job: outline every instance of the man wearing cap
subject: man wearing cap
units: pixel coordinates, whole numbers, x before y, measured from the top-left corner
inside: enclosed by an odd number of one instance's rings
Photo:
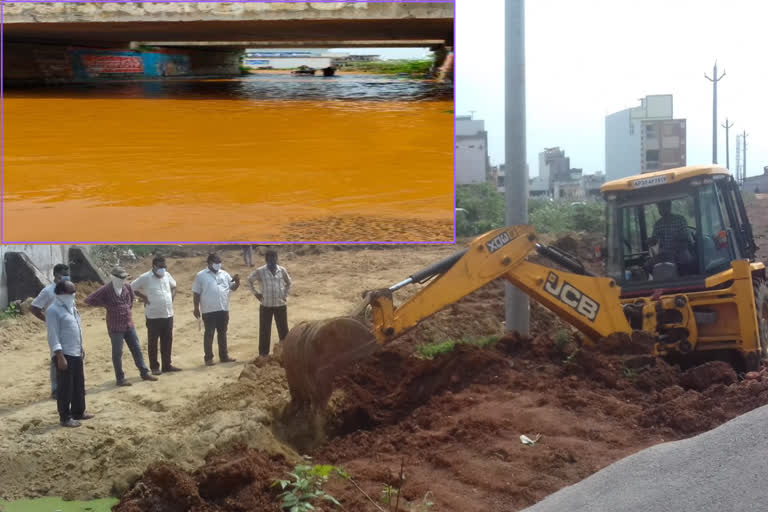
[[[229,294],[240,286],[240,279],[238,275],[232,277],[225,271],[221,269],[221,259],[217,254],[211,253],[207,259],[207,268],[199,272],[196,276],[192,287],[194,308],[193,313],[196,319],[202,317],[205,328],[204,335],[204,361],[207,366],[214,365],[212,349],[214,330],[217,334],[218,348],[220,362],[232,362],[236,360],[229,357],[227,349],[227,331],[229,316]]]
[[[84,354],[81,321],[75,305],[76,286],[70,281],[61,280],[54,287],[54,301],[47,307],[45,318],[47,329],[47,338],[53,361],[56,365],[58,386],[57,397],[57,407],[61,426],[66,427],[80,427],[80,420],[92,419],[93,415],[86,413],[83,361]]]
[[[171,354],[173,334],[173,302],[176,292],[176,282],[167,270],[165,257],[158,255],[153,258],[151,270],[143,274],[131,283],[131,288],[139,299],[144,302],[148,341],[148,351],[150,366],[153,375],[159,375],[163,372],[175,372],[181,370],[171,364]],[[158,359],[158,338],[160,342],[160,352],[162,364],[162,372]]]
[[[134,300],[134,294],[130,285],[125,282],[128,274],[122,267],[113,267],[111,274],[111,281],[94,292],[85,299],[86,304],[93,307],[104,307],[106,311],[106,318],[107,328],[112,345],[112,360],[118,386],[128,386],[132,385],[125,378],[122,368],[123,341],[127,344],[143,380],[156,382],[157,378],[151,375],[144,362],[137,334],[132,319],[132,308]]]
[[[43,288],[31,304],[30,310],[33,315],[44,322],[46,321],[45,312],[54,302],[56,297],[54,291],[56,284],[63,280],[70,280],[68,264],[56,264],[53,269],[53,282]],[[51,399],[56,399],[56,394],[57,384],[56,377],[57,373],[55,360],[52,359],[50,367]]]

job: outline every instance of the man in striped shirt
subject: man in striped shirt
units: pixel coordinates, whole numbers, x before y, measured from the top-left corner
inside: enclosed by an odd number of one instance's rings
[[[277,251],[269,250],[265,253],[266,265],[257,268],[248,278],[249,285],[253,294],[260,302],[259,339],[259,353],[260,357],[268,356],[270,352],[272,321],[274,316],[278,332],[279,340],[282,341],[288,333],[287,312],[287,299],[292,283],[290,276],[285,268],[277,264],[278,260]],[[254,284],[259,283],[258,289]]]
[[[111,281],[94,292],[85,299],[86,304],[93,307],[104,307],[106,311],[106,318],[107,328],[112,345],[112,360],[118,386],[131,386],[130,382],[126,381],[122,368],[123,342],[127,344],[143,380],[156,381],[157,377],[152,376],[144,361],[135,327],[132,318],[132,308],[134,300],[134,293],[130,285],[125,282],[128,274],[122,267],[114,267],[111,273]]]

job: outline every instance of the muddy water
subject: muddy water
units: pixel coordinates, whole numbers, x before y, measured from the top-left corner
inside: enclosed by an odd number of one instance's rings
[[[453,239],[453,92],[434,82],[357,75],[328,78],[270,74],[232,79],[126,83],[7,91],[4,99],[3,240],[7,242],[45,241],[172,242],[214,241],[431,240],[447,241]]]

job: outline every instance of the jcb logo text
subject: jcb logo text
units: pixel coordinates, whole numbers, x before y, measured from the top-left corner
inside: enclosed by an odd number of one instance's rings
[[[591,321],[595,320],[600,306],[598,303],[570,284],[563,280],[560,280],[557,274],[550,272],[544,286],[544,290],[565,304],[571,307],[578,313]]]

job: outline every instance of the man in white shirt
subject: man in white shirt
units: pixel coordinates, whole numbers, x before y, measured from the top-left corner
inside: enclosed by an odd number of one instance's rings
[[[49,306],[54,303],[55,299],[54,287],[62,280],[70,280],[68,264],[56,264],[53,269],[53,283],[44,287],[30,305],[30,310],[33,315],[45,323],[46,320],[45,313]],[[55,361],[52,360],[50,366],[51,398],[56,400],[56,391],[57,387],[56,378],[57,371]]]
[[[221,269],[221,259],[216,253],[210,253],[207,259],[207,268],[199,272],[196,276],[192,288],[193,294],[194,316],[199,319],[202,311],[202,319],[205,327],[204,336],[204,361],[207,366],[214,365],[212,349],[214,330],[217,334],[218,350],[220,362],[232,362],[236,360],[229,357],[227,349],[227,331],[229,316],[229,294],[240,286],[240,279],[238,275],[232,277],[225,271]]]
[[[70,281],[60,281],[54,288],[55,299],[46,312],[47,339],[53,360],[57,367],[57,407],[61,425],[65,427],[80,427],[80,420],[88,420],[94,416],[85,412],[85,395],[83,361],[84,354],[81,321],[75,305],[76,286]]]
[[[173,302],[176,292],[176,283],[173,277],[167,272],[166,259],[159,255],[153,258],[151,270],[143,274],[130,284],[136,296],[144,302],[146,322],[148,334],[148,352],[151,371],[153,375],[159,375],[164,372],[174,372],[182,370],[171,364],[172,343],[173,335]],[[162,371],[158,359],[158,339],[160,343],[160,352],[162,364]]]
[[[252,292],[260,302],[259,331],[259,353],[260,357],[268,356],[270,352],[272,323],[273,316],[274,316],[280,342],[284,339],[288,332],[287,313],[287,299],[292,283],[290,276],[285,268],[277,264],[278,260],[277,252],[269,249],[265,254],[266,265],[259,267],[249,276],[248,281]],[[259,283],[259,289],[254,285]]]

